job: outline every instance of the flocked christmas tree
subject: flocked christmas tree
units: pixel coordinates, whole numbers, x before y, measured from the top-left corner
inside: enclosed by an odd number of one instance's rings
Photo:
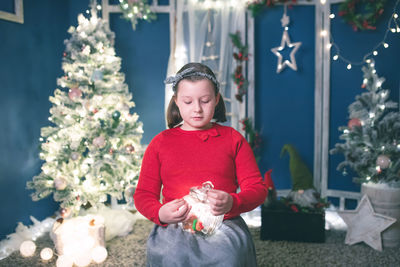
[[[62,89],[56,89],[53,96],[49,98],[53,105],[50,110],[51,115],[49,119],[54,125],[41,128],[41,147],[40,158],[45,161],[41,168],[42,172],[27,183],[27,188],[35,190],[32,196],[33,200],[38,200],[53,194],[54,199],[60,203],[62,215],[77,214],[82,206],[95,206],[106,201],[110,196],[120,200],[125,195],[131,198],[140,168],[142,153],[140,142],[142,137],[142,124],[138,119],[138,115],[131,110],[134,105],[123,73],[119,72],[121,65],[121,59],[115,55],[115,51],[113,46],[114,34],[108,28],[105,22],[97,16],[97,12],[93,3],[89,20],[81,14],[77,18],[79,24],[75,29],[72,25],[68,31],[71,35],[70,39],[65,40],[66,48],[63,57],[62,67],[65,74],[56,82]]]
[[[344,153],[345,160],[338,165],[337,169],[346,172],[346,166],[355,171],[358,176],[353,181],[360,183],[370,182],[377,183],[387,183],[393,186],[398,186],[400,179],[400,114],[396,111],[397,103],[389,100],[389,90],[383,89],[382,85],[386,79],[377,76],[373,60],[368,63],[363,69],[364,77],[362,85],[367,91],[356,97],[356,101],[349,106],[349,115],[350,119],[347,126],[340,127],[339,130],[344,131],[339,138],[345,142],[336,144],[330,153]]]

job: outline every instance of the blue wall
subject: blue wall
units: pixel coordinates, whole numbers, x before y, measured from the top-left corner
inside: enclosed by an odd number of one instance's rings
[[[34,1],[24,1],[24,24],[0,20],[0,85],[2,97],[0,99],[0,150],[0,216],[2,220],[0,224],[0,239],[13,232],[19,221],[27,225],[31,224],[29,217],[31,215],[40,220],[52,215],[59,205],[50,198],[34,202],[30,199],[30,193],[26,188],[26,182],[39,173],[42,164],[38,155],[40,128],[49,125],[48,118],[51,105],[48,99],[57,86],[56,81],[63,73],[61,66],[63,52],[65,47],[63,41],[71,36],[66,32],[71,25],[77,26],[77,14],[87,11],[89,1],[75,0],[64,1],[36,0]],[[127,83],[133,95],[133,100],[136,104],[134,111],[139,114],[141,120],[144,124],[144,135],[142,140],[144,144],[149,143],[153,136],[165,128],[164,115],[164,83],[169,53],[169,15],[159,13],[157,21],[151,23],[141,22],[134,32],[130,23],[120,18],[120,14],[112,14],[110,18],[111,29],[116,33],[115,46],[117,56],[122,58],[121,72],[125,73]],[[12,0],[7,0],[0,3],[0,10],[11,12],[13,9]]]
[[[18,221],[31,224],[28,216],[32,215],[41,220],[53,214],[59,205],[50,198],[36,202],[32,201],[25,187],[26,182],[40,172],[41,163],[38,156],[38,141],[41,127],[49,125],[48,118],[50,106],[48,99],[56,87],[56,79],[63,74],[61,63],[64,47],[63,40],[69,37],[67,30],[70,25],[77,25],[77,14],[86,11],[89,1],[75,0],[61,1],[43,0],[27,1],[23,2],[25,24],[21,24],[0,20],[0,86],[1,90],[0,107],[0,212],[0,240],[14,231]],[[273,168],[273,178],[278,188],[290,188],[290,175],[288,167],[288,156],[282,159],[278,156],[284,143],[294,143],[308,165],[312,170],[314,133],[314,59],[315,41],[314,6],[297,6],[287,10],[292,22],[289,33],[292,42],[303,42],[296,55],[298,72],[288,68],[276,75],[277,59],[270,50],[280,44],[282,29],[280,22],[282,15],[282,5],[264,11],[255,19],[256,109],[256,126],[261,132],[265,142],[260,163],[261,172]],[[169,51],[169,19],[167,14],[159,14],[157,20],[151,23],[141,22],[136,31],[132,30],[130,23],[121,19],[119,14],[112,14],[110,18],[111,29],[116,33],[115,46],[117,55],[122,58],[122,69],[136,105],[136,110],[144,124],[143,143],[148,143],[154,135],[165,128],[163,112],[164,99],[163,82],[165,78]],[[357,67],[347,71],[343,62],[332,62],[331,79],[331,103],[330,148],[338,141],[337,126],[347,124],[347,107],[361,91],[362,71]],[[356,33],[338,17],[332,21],[333,34],[344,55],[356,60],[371,49],[375,42],[381,39],[391,8],[387,8],[376,32]],[[392,99],[398,101],[400,71],[397,65],[399,59],[400,35],[389,34],[390,47],[376,56],[376,68],[380,76],[386,77],[385,87],[392,90]],[[340,155],[330,156],[329,183],[330,188],[357,189],[349,176],[344,177],[334,169],[341,159]],[[0,2],[0,9],[9,10],[11,0]]]
[[[272,177],[278,189],[287,189],[291,187],[289,167],[289,157],[280,158],[280,152],[283,145],[287,143],[293,143],[312,172],[313,168],[314,152],[314,81],[315,59],[314,55],[315,37],[315,11],[314,6],[304,6],[287,8],[287,14],[290,18],[289,34],[292,42],[303,42],[296,55],[298,71],[294,71],[287,67],[280,74],[276,74],[277,57],[269,50],[279,45],[282,34],[281,19],[283,12],[283,6],[277,6],[263,11],[255,20],[256,116],[256,127],[260,130],[264,143],[261,160],[259,165],[262,172],[273,169]],[[355,96],[363,92],[360,86],[362,82],[362,72],[360,66],[353,66],[352,70],[347,70],[346,65],[343,61],[332,61],[331,68],[331,87],[330,132],[329,147],[333,148],[335,144],[340,141],[338,127],[342,125],[347,125],[348,117],[348,106],[355,100]],[[390,0],[379,23],[376,31],[356,32],[337,15],[338,3],[332,6],[332,11],[337,16],[331,22],[331,28],[332,34],[341,51],[341,55],[355,62],[361,60],[364,55],[372,50],[374,46],[382,40],[387,24],[392,12],[395,0]],[[375,60],[378,75],[387,79],[383,87],[391,90],[391,99],[398,102],[399,98],[399,85],[400,71],[397,65],[400,58],[400,34],[389,32],[387,42],[391,45],[386,49],[378,49],[379,53]],[[328,187],[332,189],[350,190],[355,191],[360,189],[353,183],[351,171],[346,177],[336,170],[337,164],[344,159],[342,155],[331,155],[329,159],[329,176]]]

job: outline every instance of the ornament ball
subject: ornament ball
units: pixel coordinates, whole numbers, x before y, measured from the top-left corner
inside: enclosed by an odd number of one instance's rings
[[[351,131],[352,129],[353,131],[354,127],[360,127],[362,126],[361,122],[358,118],[355,118],[351,119],[348,123],[348,127]]]
[[[121,113],[117,110],[113,112],[112,117],[116,122],[120,117]]]
[[[126,151],[129,153],[133,153],[135,150],[134,146],[130,144],[131,145],[127,145],[126,147]]]
[[[55,178],[54,181],[54,186],[56,189],[57,190],[63,190],[67,187],[67,183],[66,183],[65,179],[61,178]]]
[[[72,152],[71,155],[71,159],[75,161],[76,160],[78,159],[80,154],[77,152]]]
[[[82,95],[82,91],[78,88],[71,88],[69,91],[68,95],[71,100],[75,100],[81,97]]]
[[[68,208],[62,208],[60,211],[60,213],[61,217],[65,219],[66,218],[68,218],[71,214],[71,210]]]
[[[101,148],[105,146],[105,138],[102,136],[100,136],[93,139],[93,145],[95,145],[97,147]]]
[[[384,155],[381,155],[377,157],[376,163],[381,169],[385,169],[389,167],[391,162],[390,158],[388,156]]]

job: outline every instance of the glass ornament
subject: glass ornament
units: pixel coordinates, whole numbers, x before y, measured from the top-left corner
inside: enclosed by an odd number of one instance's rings
[[[206,235],[212,235],[219,228],[223,221],[224,215],[217,216],[213,215],[207,197],[207,193],[209,190],[214,188],[213,184],[209,181],[202,184],[202,186],[192,187],[189,194],[182,198],[191,206],[191,209],[188,217],[189,219],[183,222],[179,223],[183,230],[187,231],[191,233],[200,233]]]

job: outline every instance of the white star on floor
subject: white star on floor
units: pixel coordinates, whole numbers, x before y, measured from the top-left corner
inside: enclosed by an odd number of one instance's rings
[[[277,73],[280,73],[287,65],[291,68],[296,71],[297,70],[297,66],[295,58],[295,54],[301,45],[303,43],[299,42],[291,43],[290,40],[287,30],[284,30],[283,33],[280,46],[271,49],[271,50],[278,58]],[[294,47],[290,53],[290,61],[288,60],[284,60],[283,64],[282,62],[283,58],[280,52],[280,51],[284,50],[287,45],[290,48]]]
[[[345,240],[345,244],[352,245],[360,242],[364,242],[376,250],[382,251],[382,246],[381,233],[391,225],[396,222],[396,219],[380,214],[375,213],[368,197],[364,195],[361,200],[356,210],[348,211],[338,211],[338,213],[342,218],[348,227]]]

